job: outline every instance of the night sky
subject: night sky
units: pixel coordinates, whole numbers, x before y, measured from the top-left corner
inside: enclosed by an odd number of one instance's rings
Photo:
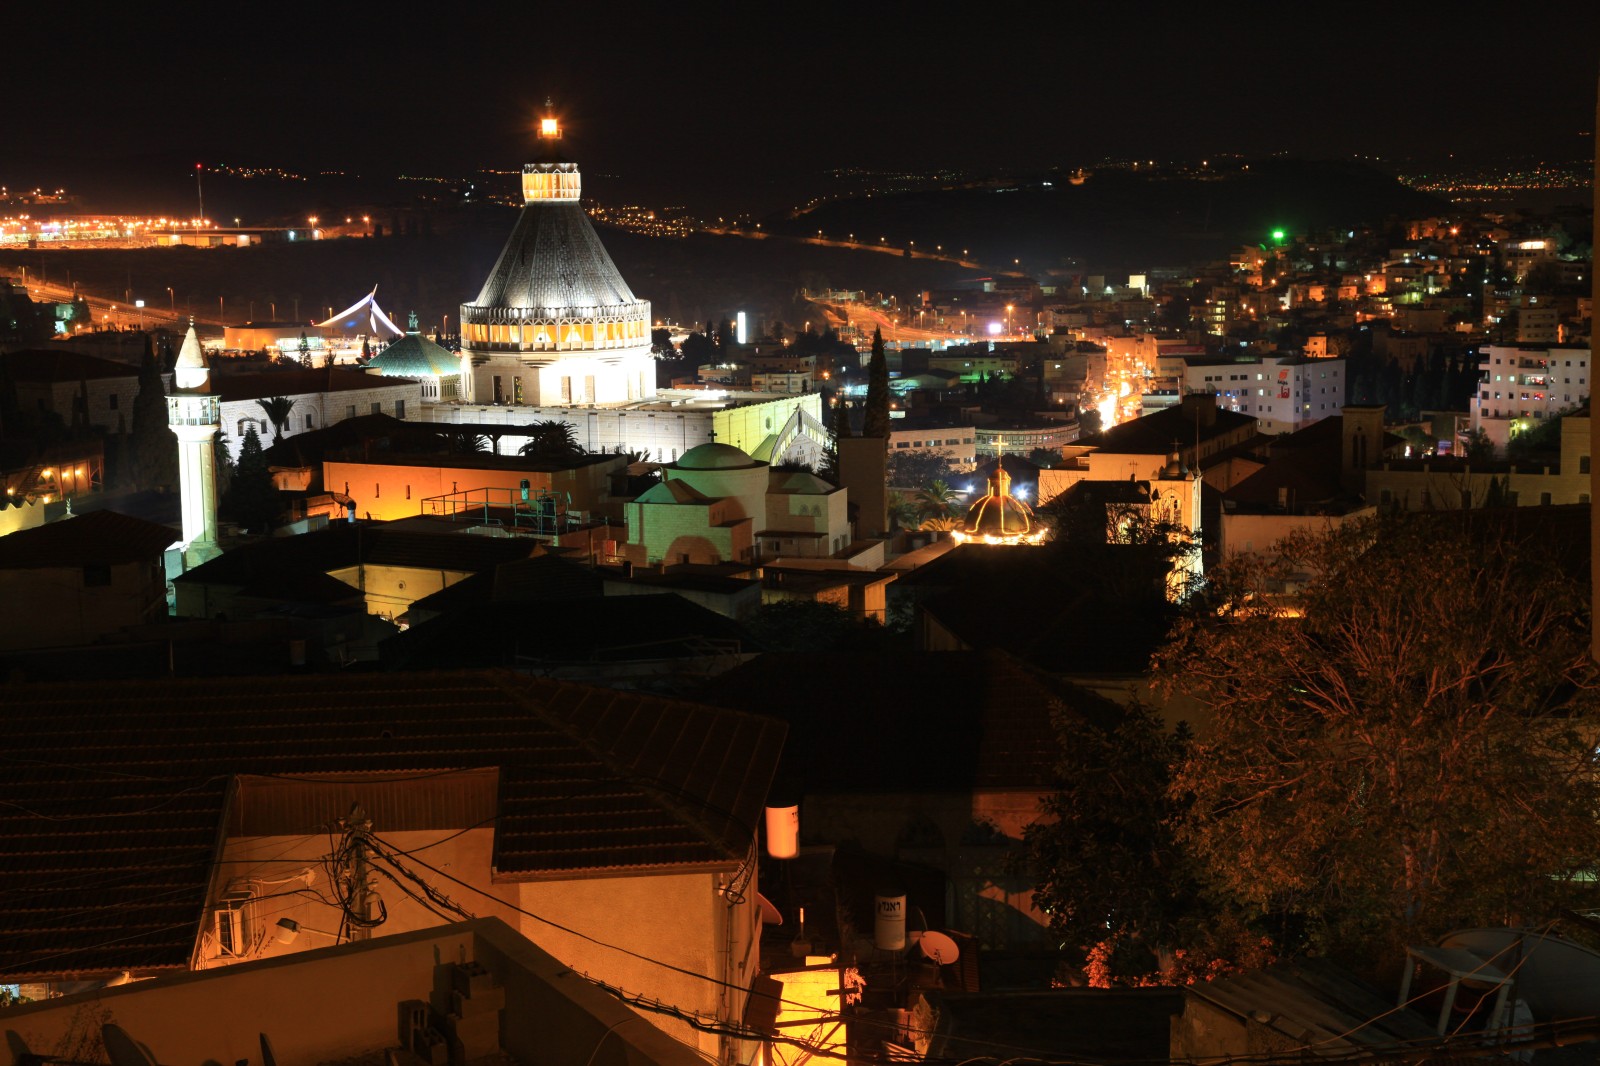
[[[328,9],[250,6],[247,14],[199,7],[181,29],[149,21],[105,31],[56,15],[7,13],[7,36],[37,42],[29,55],[12,54],[0,182],[15,187],[50,181],[93,193],[121,171],[126,182],[185,181],[194,162],[454,176],[486,167],[512,169],[531,155],[530,126],[546,94],[555,96],[568,128],[567,151],[606,187],[657,202],[725,197],[739,207],[778,207],[827,167],[988,169],[1092,163],[1106,157],[1190,158],[1222,153],[1489,159],[1591,157],[1600,19],[1593,5],[1430,5],[1428,13],[1397,13],[1391,5],[1053,5],[913,5],[891,8],[729,5],[699,15],[678,4],[662,12],[615,4],[576,4],[583,17],[554,15],[540,5],[432,5],[420,22],[391,5],[348,10],[330,21]]]

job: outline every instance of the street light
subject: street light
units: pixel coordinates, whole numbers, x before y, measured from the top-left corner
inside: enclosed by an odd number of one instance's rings
[[[173,287],[167,285],[166,290],[169,294],[169,311],[175,316],[175,297]]]

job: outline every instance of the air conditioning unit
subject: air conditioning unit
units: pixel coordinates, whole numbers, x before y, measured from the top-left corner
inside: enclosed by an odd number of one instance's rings
[[[213,913],[213,929],[219,955],[226,957],[243,957],[248,953],[250,945],[250,917],[248,905],[254,898],[249,892],[229,892],[221,896]]]

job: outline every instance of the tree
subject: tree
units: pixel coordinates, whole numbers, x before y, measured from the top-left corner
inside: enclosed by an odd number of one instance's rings
[[[1077,415],[1077,419],[1080,437],[1092,436],[1099,433],[1102,428],[1103,417],[1098,409],[1092,408],[1080,408]]]
[[[864,420],[862,437],[887,439],[890,433],[888,371],[886,355],[880,329],[875,329],[872,342]]]
[[[1496,446],[1486,431],[1482,427],[1471,429],[1465,436],[1464,447],[1465,458],[1470,462],[1477,463],[1485,463],[1493,460],[1496,453]]]
[[[291,413],[297,401],[286,397],[278,396],[259,400],[258,404],[265,413],[275,432],[274,443],[280,442],[286,434],[290,423]]]
[[[310,366],[310,345],[306,334],[302,331],[299,336],[297,348],[300,362],[305,365]]]
[[[281,511],[279,494],[275,487],[259,436],[252,424],[247,430],[241,443],[240,452],[222,508],[234,521],[255,532],[263,532],[271,529]]]
[[[212,437],[215,484],[215,491],[219,500],[225,496],[231,486],[235,465],[231,457],[225,433],[220,432]]]
[[[1067,964],[1078,967],[1095,960],[1090,983],[1103,986],[1118,978],[1134,978],[1155,968],[1164,949],[1191,938],[1185,923],[1202,912],[1199,881],[1176,839],[1174,821],[1184,804],[1171,793],[1171,774],[1187,747],[1188,735],[1168,733],[1158,715],[1140,704],[1124,708],[1084,695],[1089,713],[1057,703],[1050,714],[1060,753],[1054,774],[1055,791],[1040,802],[1040,818],[1024,831],[1024,864],[1035,878],[1034,903],[1049,916],[1051,932],[1067,953]]]
[[[1028,462],[1036,466],[1047,469],[1062,461],[1063,457],[1060,450],[1037,447],[1030,451],[1026,458]]]
[[[444,431],[441,435],[447,454],[456,455],[483,453],[490,451],[490,444],[487,436],[469,431],[456,429]]]
[[[531,423],[528,427],[529,441],[519,449],[521,455],[548,460],[565,460],[584,455],[582,447],[577,443],[574,427],[569,423],[557,420],[542,420]]]
[[[708,334],[695,332],[688,335],[681,344],[678,351],[679,356],[691,367],[707,364],[720,357],[720,352]]]
[[[1562,437],[1561,425],[1565,412],[1550,418],[1532,421],[1527,427],[1510,438],[1506,450],[1506,457],[1513,462],[1531,462],[1546,456],[1558,462]]]
[[[916,502],[918,514],[924,521],[923,528],[932,528],[926,524],[929,519],[951,518],[958,512],[962,494],[943,480],[934,480],[917,495]]]
[[[858,651],[881,644],[885,632],[882,624],[860,620],[842,607],[818,601],[796,600],[781,600],[759,606],[747,624],[748,630],[759,646],[769,651],[816,653],[847,650]]]
[[[911,450],[896,450],[889,452],[887,467],[887,482],[895,487],[922,489],[937,480],[948,478],[952,473],[947,457],[927,449]]]
[[[142,490],[163,490],[177,484],[177,441],[169,429],[166,394],[157,360],[147,341],[146,352],[141,364],[138,391],[134,400],[132,424],[132,464],[131,479],[135,487]]]
[[[69,315],[66,321],[68,334],[82,329],[93,328],[93,313],[86,299],[80,294],[74,294]]]
[[[835,401],[833,409],[832,430],[835,440],[853,436],[850,423],[850,404],[840,395]]]
[[[887,515],[891,530],[914,528],[917,523],[917,509],[915,503],[903,493],[889,492],[887,500]]]
[[[1380,519],[1289,537],[1271,561],[1236,556],[1212,571],[1209,594],[1156,659],[1158,672],[1213,717],[1174,775],[1173,794],[1194,797],[1178,838],[1199,865],[1209,890],[1300,935],[1303,945],[1360,964],[1397,956],[1404,944],[1426,942],[1454,927],[1537,919],[1581,902],[1594,849],[1594,813],[1600,800],[1594,773],[1596,668],[1589,658],[1588,592],[1539,551],[1505,533],[1505,520],[1477,513]],[[1290,602],[1281,593],[1292,577],[1311,574]]]

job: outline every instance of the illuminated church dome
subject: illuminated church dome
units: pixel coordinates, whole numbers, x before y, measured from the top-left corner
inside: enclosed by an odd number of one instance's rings
[[[472,371],[466,399],[476,403],[551,405],[619,404],[655,396],[654,364],[650,351],[650,303],[636,298],[610,258],[581,205],[581,176],[578,165],[559,156],[562,129],[553,114],[540,122],[541,158],[522,169],[523,212],[475,301],[461,305],[462,352]]]
[[[997,465],[994,479],[988,482],[988,493],[971,505],[961,529],[955,531],[952,536],[959,542],[995,544],[1035,544],[1043,538],[1043,532],[1029,507],[1010,493],[1011,478],[1003,468],[1003,458]]]
[[[740,449],[726,444],[713,442],[697,446],[685,452],[673,466],[679,469],[701,470],[720,469],[739,469],[766,465],[759,463]]]
[[[460,360],[452,352],[420,334],[416,313],[411,312],[406,334],[388,345],[367,364],[367,372],[386,376],[415,378],[421,383],[424,400],[457,399]]]

